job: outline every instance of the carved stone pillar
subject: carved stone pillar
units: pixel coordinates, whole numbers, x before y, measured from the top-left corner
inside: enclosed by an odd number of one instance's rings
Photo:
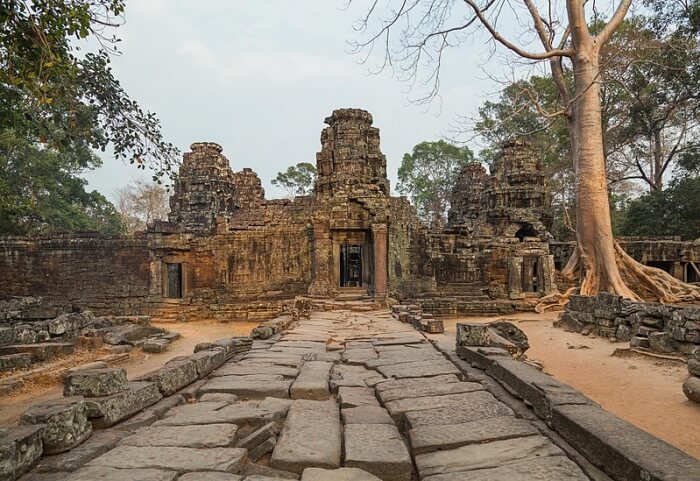
[[[388,247],[387,224],[373,224],[372,228],[374,263],[374,274],[375,300],[383,300],[387,297],[388,281]]]
[[[522,297],[522,271],[523,257],[515,256],[508,258],[508,293],[510,299],[517,299]]]

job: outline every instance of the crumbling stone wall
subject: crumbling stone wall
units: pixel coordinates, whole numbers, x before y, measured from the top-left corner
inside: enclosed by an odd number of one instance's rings
[[[633,347],[640,347],[659,352],[676,352],[688,355],[700,355],[700,308],[691,306],[678,306],[631,301],[609,293],[602,293],[595,296],[572,296],[558,320],[556,325],[570,331],[592,334],[627,342]]]

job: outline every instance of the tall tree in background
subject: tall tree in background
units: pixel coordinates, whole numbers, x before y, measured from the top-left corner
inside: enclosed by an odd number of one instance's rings
[[[70,155],[87,147],[103,150],[110,146],[118,159],[127,160],[141,168],[152,167],[154,180],[161,181],[169,176],[179,161],[177,149],[163,139],[158,119],[152,113],[145,111],[129,97],[111,72],[110,55],[116,53],[117,38],[110,32],[121,23],[125,0],[45,0],[39,1],[17,0],[0,0],[0,126],[15,130],[20,137],[29,139],[41,147]],[[80,40],[91,39],[101,46],[95,51],[80,52]]]
[[[38,148],[34,142],[18,136],[12,129],[0,129],[0,234],[19,235],[41,235],[66,232],[87,231],[96,231],[112,236],[121,234],[123,230],[121,219],[114,207],[105,197],[96,191],[89,192],[85,190],[86,181],[78,176],[84,169],[99,166],[101,161],[88,150],[82,152],[83,156],[59,154],[55,150]]]
[[[141,181],[137,181],[132,184],[116,190],[117,198],[117,209],[122,218],[127,234],[131,235],[146,228],[150,224],[157,220],[166,220],[169,210],[169,196],[165,189],[161,186],[153,183],[148,183]]]
[[[378,1],[374,1],[359,25],[361,31],[370,31],[369,37],[356,44],[358,51],[370,52],[377,45],[384,49],[385,59],[383,66],[404,67],[403,73],[414,79],[419,68],[427,63],[433,65],[428,78],[433,80],[432,93],[436,94],[439,87],[439,76],[446,50],[461,43],[476,24],[485,30],[495,44],[530,62],[546,62],[562,99],[563,109],[556,113],[564,117],[569,131],[572,157],[576,180],[576,226],[577,248],[563,271],[566,276],[579,279],[581,294],[590,295],[605,291],[633,299],[646,298],[669,302],[700,299],[700,288],[683,283],[663,271],[645,266],[635,261],[616,244],[613,237],[607,183],[601,101],[601,52],[623,22],[629,11],[631,0],[619,0],[611,10],[609,20],[605,22],[596,17],[594,32],[588,26],[589,14],[599,15],[598,5],[591,3],[581,0],[550,1],[538,6],[534,0],[523,0],[522,5],[506,0],[401,0],[389,3],[388,15],[383,16]],[[529,23],[520,39],[535,38],[541,44],[540,49],[531,50],[530,45],[520,45],[508,39],[506,34],[499,26],[499,16],[507,10],[523,24],[527,15]],[[400,40],[396,50],[391,38],[396,26]],[[566,71],[571,71],[573,87],[567,82]]]
[[[310,163],[303,162],[290,167],[284,172],[278,172],[277,177],[270,182],[274,185],[281,187],[287,192],[290,197],[307,195],[311,193],[317,173],[315,166]]]
[[[434,142],[421,142],[414,147],[412,153],[404,154],[398,173],[399,182],[396,188],[399,192],[408,196],[417,208],[419,214],[425,219],[432,222],[441,222],[446,216],[452,189],[463,166],[474,161],[474,155],[468,147],[460,147],[441,140]]]

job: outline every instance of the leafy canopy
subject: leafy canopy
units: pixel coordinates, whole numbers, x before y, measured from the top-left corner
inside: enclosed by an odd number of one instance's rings
[[[401,193],[408,196],[417,208],[420,215],[427,220],[443,219],[449,207],[449,199],[457,178],[462,168],[467,164],[474,161],[473,152],[467,147],[461,147],[442,140],[434,142],[422,142],[416,145],[411,153],[404,154],[398,173],[399,182],[396,189]]]
[[[284,188],[290,196],[301,195],[307,195],[312,191],[317,172],[315,166],[310,163],[302,162],[287,168],[286,172],[279,172],[276,177],[270,182],[274,185]]]

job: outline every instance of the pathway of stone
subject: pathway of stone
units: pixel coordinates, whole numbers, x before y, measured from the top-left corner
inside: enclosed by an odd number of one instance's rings
[[[316,312],[276,339],[255,342],[251,351],[227,363],[198,384],[197,402],[172,407],[160,420],[126,434],[116,446],[72,473],[43,478],[34,473],[22,478],[79,481],[268,481],[299,478],[303,481],[485,481],[588,480],[576,464],[526,420],[516,418],[513,411],[476,382],[463,382],[461,372],[419,333],[392,318],[388,311],[366,312]],[[120,430],[119,425],[104,432]]]

